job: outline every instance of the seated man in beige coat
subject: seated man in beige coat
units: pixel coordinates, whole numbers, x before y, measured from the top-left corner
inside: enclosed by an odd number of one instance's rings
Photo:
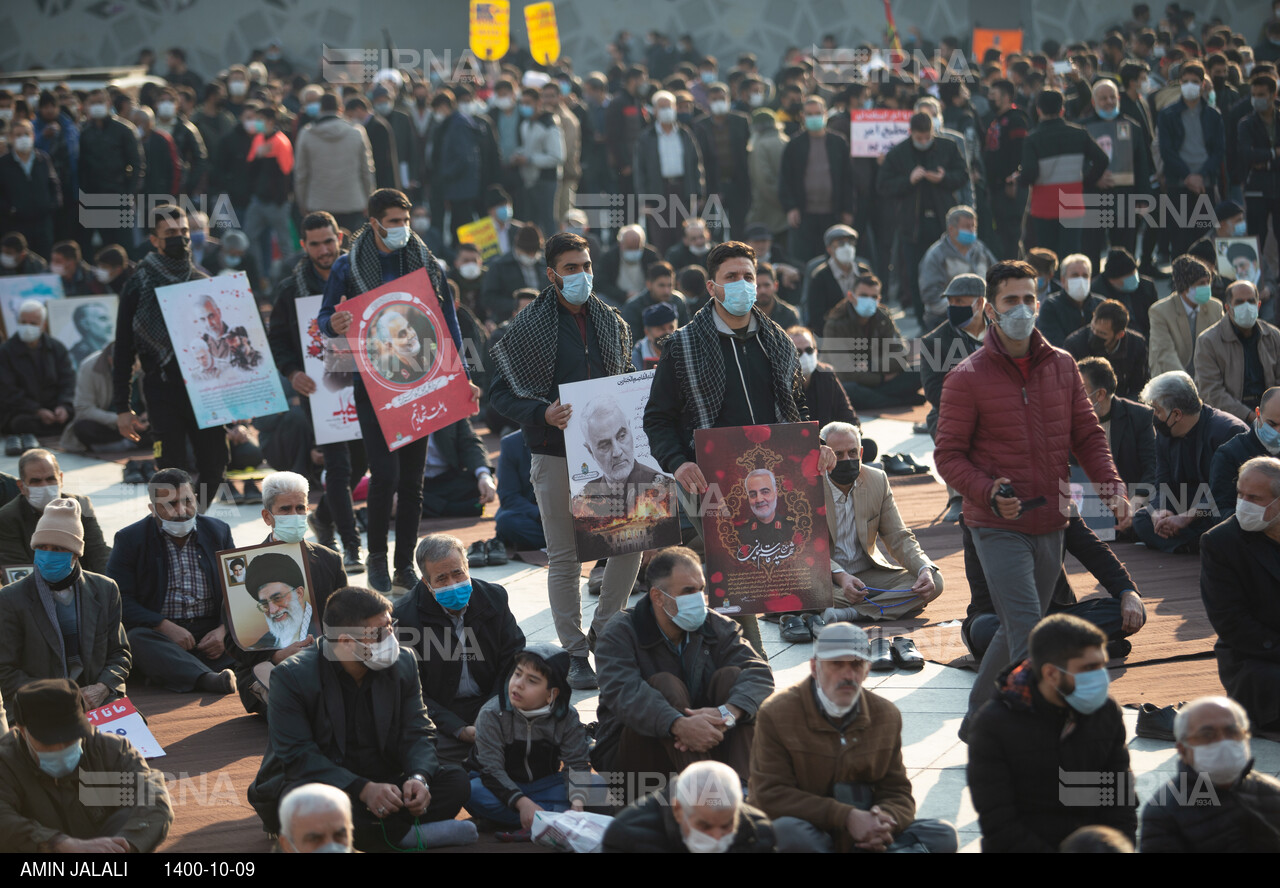
[[[862,449],[859,428],[845,422],[831,422],[820,431],[820,441],[834,451],[838,462],[825,479],[826,518],[832,541],[831,566],[836,606],[823,614],[824,620],[893,619],[917,613],[942,593],[943,583],[939,568],[924,554],[912,532],[901,519],[884,471],[861,464]],[[882,536],[887,549],[900,566],[891,565],[877,550],[877,540]]]
[[[125,683],[131,669],[131,652],[121,622],[121,598],[115,581],[84,569],[80,561],[86,549],[79,505],[75,499],[57,499],[47,505],[30,540],[35,550],[35,570],[29,576],[0,590],[0,692],[10,708],[20,687],[39,679],[70,679],[78,687],[87,709],[95,708],[125,693]]]
[[[1174,369],[1194,374],[1194,354],[1197,337],[1223,317],[1222,305],[1211,296],[1212,270],[1196,257],[1184,255],[1175,258],[1172,268],[1172,294],[1154,303],[1149,310],[1150,331],[1148,360],[1151,378]]]
[[[1255,284],[1240,279],[1226,288],[1226,315],[1198,337],[1195,358],[1195,382],[1205,403],[1249,423],[1253,421],[1263,393],[1280,382],[1280,329],[1259,318],[1260,299]]]

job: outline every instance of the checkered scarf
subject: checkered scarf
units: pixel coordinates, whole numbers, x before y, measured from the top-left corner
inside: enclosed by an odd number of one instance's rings
[[[499,371],[508,382],[513,392],[520,398],[551,403],[554,386],[555,355],[558,332],[557,291],[554,285],[543,290],[535,300],[513,317],[505,336],[491,349],[491,355]],[[586,304],[587,317],[600,351],[605,375],[610,376],[633,372],[630,331],[617,310],[609,306],[592,293]]]
[[[723,405],[725,389],[725,366],[719,340],[722,335],[715,325],[714,304],[709,301],[694,317],[689,324],[670,335],[664,348],[664,357],[670,353],[682,391],[692,409],[695,429],[713,428]],[[803,421],[800,408],[804,384],[793,342],[781,327],[764,315],[757,306],[751,310],[758,326],[755,334],[771,363],[777,422],[792,423]]]
[[[169,258],[158,252],[151,252],[137,263],[130,285],[138,288],[138,300],[132,326],[137,341],[155,356],[158,365],[164,368],[174,357],[172,343],[155,292],[156,288],[185,282],[204,277],[188,259],[176,260]]]
[[[348,298],[376,289],[383,285],[380,255],[372,227],[367,224],[355,236],[350,251],[350,264],[351,274],[348,280]],[[443,300],[449,291],[443,273],[429,249],[417,234],[411,232],[409,242],[397,252],[400,267],[397,277],[401,277],[420,268],[426,268],[437,296]]]

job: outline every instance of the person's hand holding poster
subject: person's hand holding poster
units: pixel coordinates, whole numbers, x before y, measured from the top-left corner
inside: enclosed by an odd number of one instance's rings
[[[818,424],[806,423],[695,430],[697,462],[710,486],[703,500],[703,526],[710,606],[725,615],[823,609],[833,604],[833,590],[830,580],[830,547],[819,461]]]
[[[475,413],[479,406],[472,399],[471,387],[425,268],[341,303],[341,309],[354,315],[347,336],[356,364],[390,450],[394,450]]]
[[[319,617],[310,580],[307,560],[301,543],[271,543],[219,552],[220,574],[226,613],[230,615],[229,627],[233,641],[243,650],[278,650],[319,635]]]

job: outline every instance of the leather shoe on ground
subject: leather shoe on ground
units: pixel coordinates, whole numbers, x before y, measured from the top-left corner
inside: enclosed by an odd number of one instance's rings
[[[499,566],[506,565],[509,560],[506,549],[506,544],[496,537],[487,541],[486,553],[488,566]]]
[[[1159,707],[1151,703],[1144,703],[1139,708],[1136,729],[1136,736],[1152,739],[1174,742],[1175,738],[1173,727],[1176,713],[1186,702],[1181,702],[1175,705]]]
[[[1132,650],[1132,644],[1126,637],[1107,641],[1106,649],[1107,655],[1109,660],[1122,659],[1128,656]]]
[[[39,441],[34,434],[27,433],[22,435],[20,440],[22,452],[25,453],[27,450],[36,449],[40,447]]]
[[[19,456],[22,452],[22,446],[20,436],[16,435],[9,435],[5,437],[5,456]]]
[[[916,474],[916,469],[908,463],[898,454],[885,454],[881,459],[881,463],[887,474],[899,476],[912,475]]]
[[[349,575],[364,573],[366,568],[361,559],[360,550],[358,546],[354,548],[346,548],[343,560],[343,565],[345,573]]]
[[[800,616],[796,614],[787,614],[781,617],[779,625],[779,633],[782,640],[789,643],[806,643],[812,641],[812,634]]]
[[[488,555],[487,551],[489,542],[485,540],[479,540],[472,543],[467,551],[467,559],[468,567],[473,568],[477,568],[486,566],[488,562]]]
[[[386,553],[376,554],[371,553],[367,560],[367,579],[369,588],[386,596],[391,592],[392,584],[388,567]]]
[[[599,688],[596,674],[592,668],[587,657],[575,656],[571,658],[571,663],[567,681],[571,689],[578,690],[591,690]]]
[[[927,466],[922,464],[915,460],[914,456],[905,453],[898,455],[901,460],[913,468],[916,474],[927,474],[932,470]]]
[[[870,638],[871,671],[878,672],[894,671],[895,665],[891,650],[889,639],[882,637]]]
[[[917,671],[924,668],[925,660],[916,647],[912,639],[900,636],[894,638],[890,646],[892,659],[898,667],[908,671]]]
[[[947,523],[957,523],[961,520],[963,507],[963,501],[962,497],[955,497],[949,502],[947,511],[943,520]]]
[[[809,630],[813,639],[816,640],[826,623],[822,616],[818,614],[811,613],[803,615],[801,619]]]

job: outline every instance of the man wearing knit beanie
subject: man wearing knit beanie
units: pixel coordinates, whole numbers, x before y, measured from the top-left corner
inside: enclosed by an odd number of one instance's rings
[[[124,694],[132,656],[120,621],[121,603],[118,588],[110,578],[83,570],[79,561],[86,549],[80,506],[76,499],[60,498],[47,503],[31,538],[35,571],[21,581],[0,589],[0,692],[10,707],[19,688],[36,679],[65,678],[77,683],[87,708],[96,708],[111,699]]]
[[[1224,312],[1221,303],[1213,298],[1211,293],[1212,269],[1199,259],[1188,255],[1181,255],[1174,259],[1172,270],[1173,293],[1152,305],[1149,314],[1151,326],[1149,361],[1151,378],[1168,371],[1180,370],[1193,375],[1195,339],[1222,318]]]
[[[1092,291],[1105,299],[1112,299],[1122,303],[1130,314],[1128,328],[1140,333],[1149,340],[1150,336],[1149,310],[1158,297],[1154,281],[1149,277],[1141,275],[1134,257],[1130,251],[1121,247],[1114,247],[1108,252],[1100,274],[1093,282]]]

